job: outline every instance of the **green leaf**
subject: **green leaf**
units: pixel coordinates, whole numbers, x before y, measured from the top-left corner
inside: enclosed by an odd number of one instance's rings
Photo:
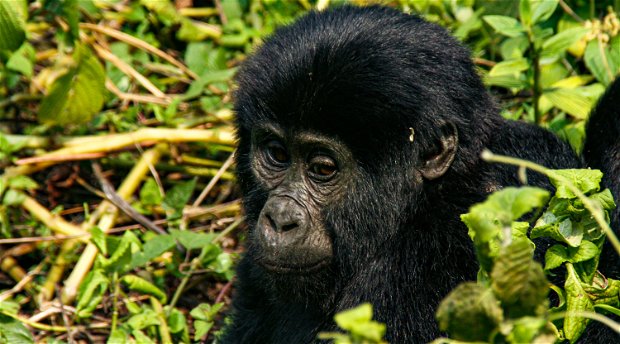
[[[160,190],[158,185],[154,179],[155,178],[148,178],[144,183],[140,191],[140,201],[143,205],[152,206],[159,205],[162,203],[163,197]]]
[[[528,47],[529,43],[527,37],[523,36],[518,36],[511,38],[505,39],[502,43],[500,47],[500,52],[504,60],[517,60],[523,58],[524,54]]]
[[[125,332],[122,328],[118,327],[117,328],[113,330],[108,338],[106,343],[109,344],[130,344],[129,337],[129,333]]]
[[[150,295],[155,297],[163,303],[166,303],[167,297],[165,293],[153,284],[146,280],[134,275],[125,275],[119,280],[124,284],[131,290],[144,294]]]
[[[29,177],[22,175],[18,175],[12,177],[8,179],[8,186],[13,189],[20,190],[33,190],[38,188],[38,184],[32,179]]]
[[[544,92],[542,96],[556,107],[570,114],[579,119],[585,119],[587,118],[594,103],[593,100],[581,93],[579,89],[566,89],[559,88],[553,89]]]
[[[195,188],[196,182],[196,178],[195,178],[188,181],[179,183],[167,192],[163,200],[162,207],[167,211],[171,213],[171,218],[177,218],[181,216],[184,207],[189,200]]]
[[[136,314],[130,317],[127,321],[127,325],[132,329],[137,330],[141,330],[146,328],[150,326],[156,326],[160,325],[160,321],[158,316],[156,312],[149,308],[143,308],[141,313]]]
[[[529,27],[531,25],[532,11],[531,4],[531,0],[521,0],[519,4],[519,15],[521,22],[525,27]]]
[[[130,268],[131,269],[142,266],[175,246],[175,241],[172,235],[158,235],[151,239],[145,242],[143,246],[142,251],[135,254],[132,257]]]
[[[167,319],[167,321],[170,331],[175,334],[184,332],[187,328],[187,320],[183,312],[182,312],[176,308],[172,308]]]
[[[197,341],[201,340],[202,337],[206,335],[214,324],[213,322],[209,322],[201,320],[198,320],[194,321],[194,327],[195,331],[194,336],[194,340]]]
[[[0,314],[0,344],[34,344],[34,339],[31,333],[22,323],[15,319],[5,315]]]
[[[542,58],[559,57],[564,54],[567,49],[573,44],[581,39],[589,30],[588,28],[577,27],[566,30],[555,35],[544,42],[542,46],[543,49],[541,55]]]
[[[104,88],[105,77],[104,70],[98,59],[94,57],[88,48],[82,45],[77,45],[73,54],[73,66],[63,75],[54,81],[46,96],[42,99],[37,118],[42,122],[63,125],[84,123],[90,120],[103,106],[105,87]]]
[[[26,198],[26,194],[25,196],[22,192],[12,189],[8,189],[4,194],[3,201],[2,199],[2,204],[8,206],[17,206],[21,205]]]
[[[214,238],[216,234],[210,233],[197,233],[192,231],[186,230],[170,230],[170,233],[174,239],[178,240],[180,244],[184,246],[188,250],[200,248],[211,245]]]
[[[591,41],[587,44],[584,56],[584,60],[587,67],[592,73],[596,79],[606,86],[610,84],[613,79],[613,76],[618,72],[611,69],[614,64],[607,49],[600,43],[598,39],[596,39]]]
[[[603,175],[600,170],[592,169],[563,169],[561,170],[554,170],[550,171],[549,176],[551,182],[556,189],[555,197],[562,198],[575,198],[576,196],[567,186],[561,179],[567,179],[572,184],[585,194],[598,191],[600,187],[600,183]]]
[[[90,240],[97,248],[102,255],[107,256],[107,249],[106,236],[104,232],[97,226],[93,226],[89,231],[91,235]]]
[[[466,282],[459,285],[446,296],[439,305],[436,315],[439,325],[440,330],[448,333],[452,339],[475,342],[476,341],[487,342],[490,338],[490,334],[496,329],[503,319],[503,312],[491,291],[473,282]]]
[[[581,287],[581,283],[572,265],[567,264],[567,276],[565,284],[566,300],[566,309],[567,315],[564,319],[563,331],[566,339],[573,343],[579,338],[585,329],[590,319],[575,316],[571,316],[571,312],[575,312],[592,311],[594,308],[592,303],[584,289]]]
[[[603,190],[603,191],[590,195],[589,198],[596,203],[598,203],[601,207],[603,209],[607,210],[611,210],[615,209],[616,205],[610,190],[608,189]]]
[[[522,240],[514,240],[507,246],[502,248],[491,273],[493,293],[501,302],[505,311],[508,313],[511,318],[518,318],[524,316],[542,315],[547,309],[547,296],[548,292],[547,283],[542,267],[533,258],[533,254],[534,250],[528,241]]]
[[[152,340],[149,336],[145,335],[142,331],[138,330],[133,330],[131,333],[134,338],[136,343],[145,344],[156,344],[156,342]]]
[[[523,58],[518,59],[510,60],[503,61],[495,65],[489,72],[489,76],[512,75],[517,75],[521,72],[529,68],[529,63],[527,59]]]
[[[6,50],[13,51],[20,47],[26,38],[25,29],[25,22],[24,18],[20,13],[15,3],[8,1],[0,1],[0,50]]]
[[[511,17],[495,15],[488,15],[483,17],[484,20],[499,33],[509,37],[516,37],[520,35],[526,31],[519,21]]]
[[[91,316],[93,311],[100,304],[104,294],[108,288],[109,282],[108,278],[102,273],[102,270],[97,269],[89,272],[80,286],[78,294],[78,303],[76,309],[76,311],[78,318],[87,318]]]
[[[560,0],[531,0],[532,12],[532,16],[531,21],[533,25],[537,23],[546,21],[552,15],[556,8]]]
[[[204,320],[204,321],[213,322],[215,319],[215,317],[225,304],[223,303],[217,303],[212,305],[207,303],[201,303],[190,311],[190,315],[191,315],[193,319]]]
[[[104,269],[109,272],[123,272],[129,269],[133,253],[140,249],[141,244],[138,238],[130,231],[126,231],[123,235],[117,247],[113,251],[109,259],[105,259],[104,257],[100,257]]]
[[[568,254],[566,247],[559,245],[554,245],[545,252],[545,265],[544,270],[549,270],[554,269],[560,266],[569,259]]]
[[[13,53],[7,62],[6,67],[11,70],[18,72],[27,77],[31,77],[33,74],[34,63],[35,57],[35,51],[31,44],[26,43],[21,45],[19,49]]]
[[[556,342],[557,338],[554,332],[548,325],[547,319],[540,317],[531,317],[527,316],[517,319],[513,324],[513,328],[507,337],[508,343],[546,343],[551,344]]]
[[[372,320],[372,305],[368,303],[364,303],[354,308],[337,313],[334,317],[336,324],[341,328],[351,332],[352,337],[361,339],[369,340],[373,342],[381,342],[386,330],[385,324],[378,323]]]
[[[598,256],[600,251],[597,245],[587,240],[583,240],[580,245],[580,246],[576,248],[572,247],[568,247],[568,261],[572,263],[577,263],[589,260]]]
[[[572,223],[572,222],[569,218],[557,217],[551,212],[545,212],[537,222],[531,233],[531,238],[533,239],[541,237],[549,237],[561,242],[563,242],[573,247],[577,247],[581,244],[583,237],[583,231]]]

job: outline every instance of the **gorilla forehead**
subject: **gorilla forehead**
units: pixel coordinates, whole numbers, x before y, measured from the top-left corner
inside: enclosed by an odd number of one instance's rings
[[[462,104],[468,100],[486,98],[483,87],[470,87],[480,83],[469,59],[468,51],[455,42],[443,28],[388,8],[366,8],[346,7],[337,12],[331,11],[310,13],[292,25],[280,29],[245,63],[237,77],[239,88],[236,94],[238,118],[241,127],[254,125],[251,121],[275,120],[287,127],[317,128],[322,131],[332,131],[343,137],[353,128],[358,138],[366,129],[369,133],[382,128],[403,137],[408,135],[408,127],[438,124],[445,115],[456,112],[466,119],[471,115],[471,104]],[[271,65],[283,68],[264,68]]]

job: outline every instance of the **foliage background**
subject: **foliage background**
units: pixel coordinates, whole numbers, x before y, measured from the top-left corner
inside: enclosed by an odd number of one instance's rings
[[[225,320],[221,314],[229,304],[236,261],[242,248],[244,225],[231,167],[234,148],[231,105],[232,77],[245,56],[273,30],[309,10],[340,5],[348,1],[274,0],[1,0],[0,5],[0,258],[0,343],[59,342],[184,342],[213,340]],[[537,123],[565,138],[578,152],[581,148],[588,111],[620,69],[620,0],[559,0],[531,1],[528,20],[519,17],[524,1],[457,0],[401,0],[397,1],[349,1],[358,4],[380,3],[418,14],[445,27],[470,48],[475,63],[506,118]]]

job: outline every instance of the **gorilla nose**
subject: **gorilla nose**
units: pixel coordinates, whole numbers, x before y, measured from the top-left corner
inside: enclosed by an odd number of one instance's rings
[[[269,226],[274,231],[278,233],[282,233],[294,231],[304,226],[307,221],[304,211],[299,204],[289,197],[279,197],[270,199],[264,207],[263,212],[263,216],[267,223],[265,225]]]
[[[264,240],[271,245],[290,245],[300,240],[303,240],[309,221],[306,211],[294,200],[289,197],[273,197],[267,201],[260,216],[259,225]]]

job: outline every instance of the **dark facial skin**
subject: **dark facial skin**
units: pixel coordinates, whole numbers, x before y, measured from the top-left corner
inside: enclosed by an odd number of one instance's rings
[[[293,131],[285,132],[275,125],[265,125],[252,131],[252,168],[257,180],[269,194],[268,199],[262,209],[252,238],[258,245],[262,253],[256,261],[270,272],[282,274],[307,274],[318,271],[330,264],[334,254],[331,237],[322,215],[324,209],[340,199],[355,168],[355,163],[350,151],[344,144],[333,138],[309,131]]]

